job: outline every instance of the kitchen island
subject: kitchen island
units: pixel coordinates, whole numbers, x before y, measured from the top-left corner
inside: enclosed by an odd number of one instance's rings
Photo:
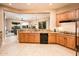
[[[18,34],[18,38],[20,43],[40,43],[41,39],[40,39],[42,35],[44,38],[44,35],[46,40],[47,39],[47,43],[55,43],[56,41],[55,37],[56,39],[56,32],[48,31],[19,31]],[[45,34],[46,36],[47,34],[47,38],[46,38]]]

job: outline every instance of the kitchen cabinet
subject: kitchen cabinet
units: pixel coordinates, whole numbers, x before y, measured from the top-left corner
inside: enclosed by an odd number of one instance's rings
[[[56,25],[57,27],[61,25],[60,24],[59,22],[65,20],[73,20],[77,17],[78,19],[79,15],[79,10],[70,10],[72,11],[67,11],[63,13],[57,14],[56,17],[57,21],[56,19]]]
[[[60,37],[58,33],[56,36],[56,43],[59,44],[60,44]]]
[[[40,34],[38,33],[34,33],[35,37],[34,36],[34,41],[32,42],[39,43],[40,43]]]
[[[66,47],[73,49],[75,49],[75,37],[73,36],[67,36],[66,39],[67,40],[66,43]]]
[[[24,43],[22,42],[29,43],[39,43],[40,41],[40,34],[38,33],[22,33],[22,32],[18,34],[19,40],[19,42]]]
[[[64,34],[57,34],[56,37],[56,43],[64,46],[72,49],[75,49],[75,36]]]
[[[65,45],[66,39],[65,41],[64,35],[60,35],[59,40],[60,38],[59,44],[63,45],[64,47]]]
[[[23,42],[22,43],[24,42],[28,42],[27,38],[28,40],[28,36],[27,33],[19,33],[19,42]]]
[[[24,42],[28,42],[29,36],[28,38],[28,33],[24,33],[24,40],[23,38]]]
[[[76,9],[76,18],[79,18],[79,9]]]
[[[79,46],[79,37],[77,37],[77,46]]]
[[[57,43],[61,45],[65,46],[66,39],[65,38],[63,34],[57,34],[56,38],[57,36],[56,43]]]
[[[48,36],[42,36],[42,38],[44,38],[48,37],[48,44],[52,44],[56,43],[63,46],[73,49],[75,49],[75,36],[70,34],[58,33],[47,33],[46,35]],[[19,42],[21,42],[25,43],[23,42],[28,43],[40,43],[41,42],[40,39],[40,33],[29,33],[25,32],[27,33],[22,32],[20,33],[19,34]],[[78,41],[77,44],[78,46]],[[78,38],[79,40],[79,37]]]
[[[31,43],[34,41],[35,37],[34,33],[28,33],[28,42],[32,42]]]
[[[48,36],[48,43],[56,43],[56,33],[49,33]]]
[[[72,20],[76,18],[76,11],[74,10],[70,11],[68,13],[68,18],[66,19],[71,20]]]

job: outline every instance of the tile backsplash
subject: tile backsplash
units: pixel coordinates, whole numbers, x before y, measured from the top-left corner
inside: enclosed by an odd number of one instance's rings
[[[71,32],[75,32],[75,23],[74,22],[71,22],[67,23],[61,23],[61,26],[59,27],[59,31],[64,31]]]

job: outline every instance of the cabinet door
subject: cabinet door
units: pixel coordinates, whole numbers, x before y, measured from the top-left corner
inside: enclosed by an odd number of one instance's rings
[[[77,44],[79,47],[79,37],[77,37]]]
[[[19,33],[19,42],[24,42],[24,36],[25,38],[24,34],[25,33]]]
[[[70,48],[75,49],[75,37],[72,37],[71,35],[70,40]]]
[[[35,37],[34,42],[36,43],[40,43],[40,34],[39,33],[35,33]]]
[[[62,16],[61,21],[63,20],[67,20],[68,15],[67,14],[69,13],[66,12],[64,13],[62,13],[61,18]]]
[[[28,37],[29,42],[34,42],[35,37],[34,33],[29,33],[29,37],[28,35],[29,39]]]
[[[65,42],[64,35],[60,35],[60,38],[59,36],[60,41],[59,41],[61,45],[65,45]]]
[[[76,14],[76,18],[79,18],[79,9],[74,10],[77,12],[75,12]]]
[[[60,44],[60,37],[58,33],[56,36],[56,43]]]
[[[75,37],[69,36],[67,38],[67,47],[74,49],[75,49]]]
[[[68,18],[69,20],[72,19],[70,20],[75,19],[76,13],[75,15],[76,11],[74,9],[73,11],[69,11],[68,14]]]
[[[28,33],[24,33],[24,42],[28,43],[26,42],[30,41],[27,39],[29,39],[28,35],[29,37]]]
[[[48,36],[48,43],[56,43],[56,34],[52,33],[49,33]]]
[[[70,48],[69,47],[71,46],[69,46],[70,44],[70,40],[68,36],[66,36],[66,41],[67,39],[66,43],[66,47]]]

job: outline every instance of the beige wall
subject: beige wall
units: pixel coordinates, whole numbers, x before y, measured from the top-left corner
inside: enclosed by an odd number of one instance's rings
[[[50,30],[52,30],[53,32],[54,28],[56,28],[56,11],[55,10],[51,10],[50,13]]]
[[[12,20],[14,19],[6,19],[6,30],[11,31],[12,25]]]
[[[2,31],[2,10],[0,8],[0,31]]]
[[[3,39],[4,39],[4,30],[3,26],[4,28],[3,21],[3,12],[1,8],[0,9],[0,31],[2,31],[2,39],[0,39],[0,44],[1,42],[0,47],[1,47]]]

